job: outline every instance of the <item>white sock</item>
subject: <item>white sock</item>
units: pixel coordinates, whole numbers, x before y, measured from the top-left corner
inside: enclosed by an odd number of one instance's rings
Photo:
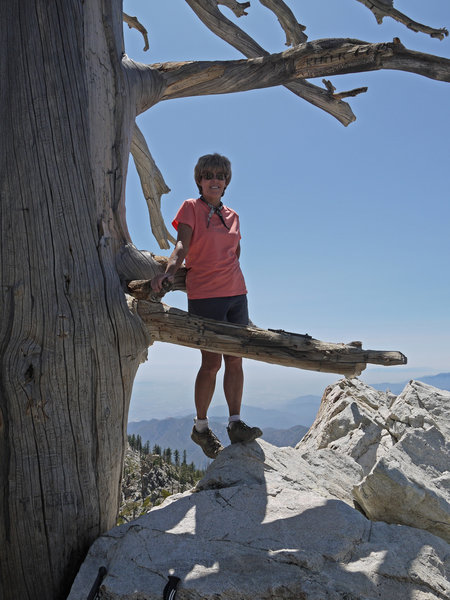
[[[195,427],[196,431],[200,433],[206,431],[208,428],[208,418],[204,419],[200,419],[196,418],[194,419]]]
[[[233,422],[236,422],[241,420],[239,414],[235,415],[231,415],[229,418],[229,424]]]

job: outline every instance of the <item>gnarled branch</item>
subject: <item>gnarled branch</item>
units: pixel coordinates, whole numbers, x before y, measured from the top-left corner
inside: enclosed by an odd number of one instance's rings
[[[327,89],[329,94],[333,96],[334,98],[341,99],[345,97],[354,97],[362,93],[366,93],[368,89],[367,87],[362,87],[351,90],[344,92],[339,93],[335,93],[336,88],[334,86],[329,80],[323,79],[322,81]]]
[[[296,69],[296,77],[291,77],[290,72],[270,57],[276,73],[269,78],[265,76],[256,86],[254,81],[245,82],[246,72],[238,76],[244,79],[243,85],[230,85],[227,90],[222,84],[218,89],[215,84],[222,71],[221,67],[210,70],[206,77],[199,75],[202,68],[196,69],[195,80],[191,79],[192,69],[185,70],[186,63],[172,63],[153,65],[141,65],[133,63],[135,70],[143,71],[152,66],[163,72],[172,74],[167,80],[170,89],[161,97],[158,83],[153,76],[151,89],[143,90],[138,110],[142,112],[161,99],[165,99],[207,94],[228,93],[277,85],[284,85],[294,93],[332,115],[346,126],[355,119],[352,110],[342,99],[362,92],[364,88],[331,94],[328,89],[323,89],[304,80],[309,77],[318,77],[381,69],[395,69],[409,71],[433,78],[447,81],[445,59],[408,51],[404,52],[402,58],[397,51],[395,58],[387,56],[390,44],[369,44],[357,42],[366,45],[361,54],[376,56],[377,63],[361,61],[359,65],[353,60],[351,66],[345,63],[351,49],[346,49],[340,60],[324,55],[315,57],[315,69]],[[288,55],[269,55],[259,44],[223,15],[218,8],[219,4],[229,7],[237,16],[244,16],[250,3],[233,0],[185,0],[206,26],[249,58],[278,56],[282,59]],[[394,8],[392,0],[358,0],[373,12],[380,24],[386,15],[416,31],[420,31],[441,39],[449,33],[445,28],[436,29],[416,22]],[[294,43],[306,37],[303,25],[299,24],[283,0],[260,0],[261,4],[269,8],[278,18],[287,35],[288,43]],[[130,27],[134,26],[146,33],[145,28],[134,18],[124,15]],[[312,43],[309,47],[315,55],[317,47],[324,44],[324,40]],[[332,46],[344,40],[328,40]],[[331,69],[324,68],[329,58]],[[227,76],[220,83],[231,82]],[[306,47],[304,43],[291,49]],[[141,81],[137,77],[136,82],[140,87]],[[188,78],[195,84],[189,86]],[[185,79],[186,86],[181,83],[181,79]],[[317,69],[320,60],[322,69]],[[208,64],[218,66],[219,62]]]
[[[231,45],[248,58],[254,58],[264,56],[269,56],[269,53],[244,31],[224,16],[217,7],[217,0],[185,0],[203,23],[216,35]],[[326,90],[303,80],[299,79],[286,84],[285,87],[298,96],[330,114],[346,126],[356,119],[349,105],[337,98],[332,96]],[[304,27],[299,24],[299,28]]]
[[[306,28],[305,26],[300,24],[295,17],[291,9],[281,0],[259,0],[260,4],[261,4],[273,12],[276,16],[286,36],[286,46],[296,46],[299,44],[303,44],[309,37],[304,33]]]
[[[149,48],[148,37],[148,33],[144,26],[140,23],[137,17],[132,17],[126,14],[127,13],[123,13],[123,19],[127,24],[130,29],[135,28],[143,35],[145,44],[143,51],[147,51]]]
[[[259,0],[261,4],[273,12],[277,17],[280,24],[286,35],[286,46],[294,46],[307,41],[307,36],[304,32],[306,27],[298,22],[290,8],[281,0]]]
[[[238,2],[235,0],[217,0],[217,4],[223,5],[227,7],[234,12],[237,17],[248,15],[244,10],[250,6],[250,2],[246,2],[242,3]]]
[[[374,15],[378,23],[381,24],[384,17],[390,17],[406,26],[408,28],[415,32],[421,32],[429,35],[433,38],[437,38],[441,40],[448,35],[448,30],[445,28],[436,29],[417,22],[413,20],[403,13],[395,9],[393,0],[357,0],[367,7]]]
[[[167,186],[161,173],[151,155],[144,137],[137,125],[135,125],[131,146],[131,153],[133,157],[140,180],[144,196],[147,203],[151,225],[151,230],[161,249],[169,249],[169,240],[175,245],[175,240],[168,231],[161,213],[161,196],[171,191]]]
[[[198,95],[230,93],[279,85],[300,78],[319,77],[385,69],[392,69],[413,72],[433,79],[450,82],[450,59],[408,50],[397,40],[391,43],[383,43],[371,44],[363,41],[350,39],[327,39],[303,44],[279,54],[270,55],[254,59],[231,61],[166,63],[147,66],[141,65],[142,69],[157,70],[166,82],[160,99],[164,100]]]

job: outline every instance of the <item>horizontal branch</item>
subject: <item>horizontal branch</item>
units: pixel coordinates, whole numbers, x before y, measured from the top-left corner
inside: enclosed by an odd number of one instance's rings
[[[373,44],[358,40],[344,39],[326,39],[299,45],[282,53],[247,60],[173,63],[174,62],[154,64],[147,68],[159,71],[166,83],[160,99],[165,100],[169,99],[210,94],[222,94],[263,88],[287,83],[300,78],[310,78],[386,69],[392,69],[413,72],[433,79],[450,82],[450,59],[408,50],[396,39],[390,43],[381,43]]]
[[[244,326],[226,323],[191,315],[181,310],[170,307],[160,302],[149,302],[132,299],[133,308],[144,322],[153,340],[169,343],[276,364],[308,370],[339,374],[349,377],[358,376],[366,367],[367,363],[389,366],[406,364],[407,360],[402,353],[394,351],[378,351],[361,349],[359,341],[348,344],[338,344],[319,341],[306,334],[302,335],[283,331],[266,330],[253,326]]]

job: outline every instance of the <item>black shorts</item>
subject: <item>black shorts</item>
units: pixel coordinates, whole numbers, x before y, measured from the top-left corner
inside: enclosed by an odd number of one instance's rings
[[[248,325],[249,321],[247,295],[243,294],[238,296],[197,299],[188,299],[188,311],[190,314],[221,321],[244,325]]]

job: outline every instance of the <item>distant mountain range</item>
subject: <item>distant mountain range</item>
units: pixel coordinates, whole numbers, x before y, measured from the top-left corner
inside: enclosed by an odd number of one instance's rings
[[[450,391],[450,372],[446,372],[435,375],[429,376],[425,376],[415,379],[417,380],[440,389]],[[400,394],[409,381],[410,380],[398,383],[386,383],[368,384],[372,387],[378,390],[383,391],[389,390],[396,395]]]
[[[277,402],[271,409],[243,404],[241,412],[243,421],[265,428],[270,427],[276,429],[288,429],[295,425],[299,424],[309,427],[314,420],[322,397],[310,395],[308,396],[301,396],[291,400]],[[227,420],[227,409],[225,405],[218,408],[214,408],[209,411],[210,418]]]
[[[244,405],[242,411],[242,417],[249,425],[257,425],[263,429],[263,439],[276,446],[295,446],[307,431],[314,420],[320,405],[321,396],[307,395],[278,403],[275,409],[267,409]],[[140,434],[144,443],[148,440],[152,449],[155,444],[163,448],[179,449],[180,455],[186,450],[187,463],[194,462],[197,468],[206,468],[211,461],[205,457],[201,449],[191,441],[190,436],[192,430],[194,414],[185,417],[147,420],[128,423],[128,434]],[[223,409],[216,408],[210,412],[210,426],[225,446],[229,444],[228,435],[226,431],[227,419],[225,406]],[[441,389],[450,390],[450,373],[441,373],[437,375],[418,378],[418,380]],[[383,391],[389,390],[394,394],[398,395],[409,382],[405,381],[400,383],[386,383],[370,384],[373,388]]]
[[[321,396],[309,395],[307,396],[301,396],[282,403],[277,406],[278,412],[282,411],[283,416],[292,424],[296,421],[291,419],[297,419],[297,422],[309,427],[313,423],[320,405]],[[450,372],[444,372],[436,375],[419,377],[414,378],[414,379],[435,387],[439,389],[450,391]],[[385,391],[389,390],[396,395],[401,393],[410,380],[406,380],[398,383],[387,382],[381,383],[367,383],[376,390]],[[288,425],[277,424],[273,427],[288,427]]]
[[[152,449],[155,444],[163,448],[179,449],[181,457],[186,449],[186,458],[188,463],[194,462],[197,468],[206,468],[211,461],[205,456],[200,448],[190,438],[193,425],[193,415],[180,418],[155,419],[128,423],[128,434],[140,435],[144,443],[148,440]],[[266,419],[247,421],[251,425],[259,425],[263,430],[263,439],[275,446],[295,446],[307,431],[308,427],[298,425],[285,429],[279,429],[272,427],[265,427]],[[226,429],[227,417],[210,417],[210,426],[225,447],[230,443]]]

